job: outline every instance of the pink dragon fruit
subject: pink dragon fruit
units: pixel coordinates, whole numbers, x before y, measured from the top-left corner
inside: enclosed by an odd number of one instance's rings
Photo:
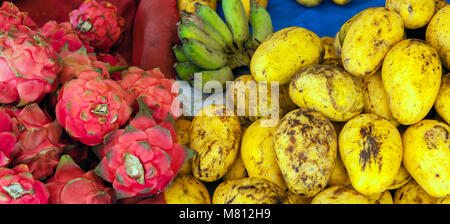
[[[18,106],[23,106],[30,103],[40,101],[48,93],[55,91],[58,84],[57,79],[57,75],[61,69],[60,63],[57,53],[45,39],[39,34],[30,30],[8,30],[10,31],[0,33],[0,90],[0,104],[6,104],[18,102]]]
[[[3,167],[0,167],[0,204],[48,204],[49,194],[44,184],[39,181],[34,179],[28,168],[26,164],[21,164],[11,169]]]
[[[71,157],[67,155],[63,155],[60,160],[54,176],[47,181],[45,185],[49,192],[49,204],[112,204],[114,201],[113,189],[107,188],[103,185],[103,180],[97,176],[95,174],[92,170],[86,173],[73,161]]]
[[[126,92],[113,80],[104,80],[96,78],[91,80],[75,79],[65,84],[58,94],[58,102],[55,111],[57,120],[70,136],[84,144],[92,146],[102,143],[104,136],[110,132],[115,130],[127,122],[131,114],[131,110],[130,106],[131,102],[127,101]]]
[[[117,7],[106,1],[98,2],[94,0],[87,0],[78,8],[70,13],[70,22],[75,29],[79,31],[79,35],[82,40],[87,40],[96,50],[101,51],[108,52],[110,48],[120,41],[122,39],[125,23],[125,19],[117,14]]]
[[[166,189],[168,185],[177,174],[184,162],[193,155],[193,151],[178,144],[173,122],[165,121],[157,125],[151,116],[149,109],[144,103],[140,103],[141,110],[125,129],[121,129],[111,133],[105,137],[104,145],[96,149],[98,156],[104,156],[95,170],[96,174],[112,184],[116,194],[116,198],[120,199],[132,197],[144,197],[158,194]]]
[[[97,60],[94,54],[87,54],[86,48],[82,47],[75,51],[70,51],[66,44],[61,51],[60,56],[62,59],[63,68],[60,74],[60,83],[64,84],[73,79],[81,79],[90,80],[99,77],[103,79],[108,79],[109,77],[108,65],[104,63]]]
[[[18,134],[17,122],[15,118],[11,116],[9,109],[0,106],[0,167],[8,165],[11,161],[11,154],[13,151],[15,144],[17,140],[17,132]]]
[[[88,42],[86,41],[83,43],[78,36],[76,31],[69,22],[58,23],[52,20],[47,22],[44,26],[40,28],[40,33],[48,39],[51,45],[59,54],[64,46],[64,45],[68,44],[68,51],[75,51],[81,48],[81,47],[85,47],[87,52],[90,53],[94,52],[94,48],[90,47]]]
[[[57,121],[51,121],[51,118],[36,104],[29,104],[22,109],[16,111],[16,117],[19,128],[19,136],[12,155],[14,159],[12,165],[27,164],[34,178],[39,179],[43,179],[52,175],[58,163],[59,158],[64,146],[60,142],[62,133],[62,129]]]
[[[134,66],[122,73],[122,79],[120,83],[123,88],[134,96],[134,99],[144,101],[150,109],[154,110],[153,117],[157,122],[165,120],[169,113],[173,118],[178,119],[180,112],[178,106],[173,107],[173,105],[179,105],[178,96],[178,89],[173,85],[176,85],[175,80],[165,78],[164,74],[159,71],[161,70],[155,69],[150,71],[146,71]],[[133,108],[137,108],[139,106],[135,103]]]
[[[0,31],[7,31],[14,27],[14,29],[22,29],[21,26],[25,25],[31,29],[36,30],[38,27],[36,23],[30,18],[26,12],[21,12],[13,3],[8,1],[4,1],[1,6],[0,9]]]
[[[125,58],[119,54],[112,55],[110,54],[99,53],[98,55],[97,53],[97,60],[106,63],[111,67],[117,68],[118,71],[114,72],[115,71],[111,72],[111,69],[109,69],[111,73],[110,75],[111,79],[118,81],[121,80],[121,76],[122,70],[127,69],[128,65]]]

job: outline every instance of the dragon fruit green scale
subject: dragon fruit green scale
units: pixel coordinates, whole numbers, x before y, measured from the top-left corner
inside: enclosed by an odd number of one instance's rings
[[[139,197],[154,196],[165,190],[181,168],[184,162],[193,155],[193,151],[177,144],[176,134],[171,123],[165,121],[157,125],[151,116],[146,103],[140,102],[140,111],[125,129],[120,129],[109,134],[105,139],[104,145],[95,149],[97,154],[102,159],[95,170],[96,174],[112,184],[116,194],[116,199],[128,198],[137,196]]]
[[[126,93],[114,80],[96,78],[91,80],[75,79],[65,84],[58,95],[58,102],[55,110],[57,120],[71,137],[89,146],[97,145],[103,142],[103,138],[110,132],[114,131],[127,122],[131,114],[130,102],[127,100]]]
[[[98,2],[94,0],[87,0],[78,8],[70,13],[70,21],[73,27],[78,31],[79,37],[83,40],[87,40],[97,51],[108,52],[110,48],[116,44],[121,40],[125,24],[125,19],[117,14],[117,7],[106,1]]]

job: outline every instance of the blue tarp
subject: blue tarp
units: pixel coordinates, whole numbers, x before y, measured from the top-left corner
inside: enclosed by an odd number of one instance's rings
[[[353,0],[349,3],[343,6],[338,5],[329,0],[325,0],[318,6],[310,8],[304,7],[294,0],[269,0],[267,8],[272,18],[273,25],[275,31],[291,26],[298,26],[303,27],[312,31],[320,37],[326,36],[330,36],[334,37],[339,30],[342,24],[344,23],[354,15],[366,8],[380,6],[385,6],[385,0]],[[222,9],[221,4],[219,1],[217,12],[222,15]]]

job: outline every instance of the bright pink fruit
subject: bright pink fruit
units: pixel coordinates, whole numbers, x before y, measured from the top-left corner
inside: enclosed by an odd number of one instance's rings
[[[44,184],[39,181],[34,179],[28,168],[26,164],[22,164],[10,169],[0,166],[0,204],[47,204],[48,202],[49,194]]]
[[[85,172],[73,161],[71,157],[67,155],[62,155],[54,176],[46,182],[46,186],[50,194],[49,204],[112,204],[114,201],[113,192],[111,188],[106,188],[103,184],[103,180],[97,176],[93,171]]]
[[[8,165],[11,161],[11,154],[13,151],[17,138],[18,129],[17,126],[17,121],[11,114],[11,112],[8,108],[0,107],[0,167]]]
[[[145,104],[141,103],[141,110],[127,128],[110,133],[105,139],[104,146],[98,148],[97,155],[104,156],[95,170],[96,174],[100,176],[107,181],[112,183],[115,191],[117,199],[127,198],[136,196],[141,197],[156,195],[165,190],[176,175],[185,161],[192,156],[193,151],[185,148],[177,143],[176,134],[173,129],[169,130],[157,124],[152,118],[150,112]],[[167,122],[163,122],[166,126],[170,125],[173,127],[173,123]]]
[[[55,50],[59,53],[62,49],[64,45],[68,44],[68,50],[72,51],[76,51],[82,47],[86,48],[88,53],[94,52],[94,48],[90,47],[88,41],[82,42],[78,36],[76,31],[69,22],[58,23],[52,20],[47,22],[40,30],[41,34],[47,38]]]
[[[104,136],[110,132],[115,130],[128,121],[131,113],[130,102],[125,99],[126,93],[115,80],[104,80],[96,78],[91,80],[75,79],[65,84],[58,95],[58,102],[56,106],[56,116],[58,121],[72,138],[90,146],[96,145],[102,143]]]
[[[78,8],[70,13],[70,22],[75,29],[79,31],[79,35],[82,40],[86,40],[97,50],[107,52],[113,46],[121,40],[125,24],[125,19],[117,14],[117,7],[106,1],[99,2],[92,0],[87,0]]]
[[[46,94],[56,90],[57,82],[57,75],[61,69],[60,63],[56,52],[50,44],[39,34],[30,30],[10,30],[0,34],[0,103],[6,104],[19,102],[18,106],[23,106],[30,103],[40,101]]]
[[[11,29],[12,28],[16,29],[19,28],[24,25],[34,30],[38,28],[37,24],[30,18],[26,12],[21,12],[13,3],[8,1],[4,1],[1,6],[0,9],[0,30],[6,31]]]
[[[165,120],[170,113],[175,120],[180,115],[179,107],[174,105],[178,105],[178,90],[176,86],[175,80],[165,78],[163,73],[156,69],[149,71],[145,71],[137,67],[131,67],[122,73],[122,79],[120,83],[123,88],[134,96],[134,99],[138,99],[146,103],[148,107],[154,111],[153,114],[154,119],[158,122]],[[137,108],[137,103],[135,103],[133,108]]]
[[[73,79],[82,79],[89,80],[94,79],[98,77],[104,79],[109,78],[108,66],[104,63],[97,60],[94,54],[88,54],[86,50],[83,46],[79,49],[75,51],[70,51],[66,44],[62,49],[60,55],[62,59],[63,67],[60,73],[60,83],[64,84]]]
[[[115,54],[114,56],[110,54],[99,53],[98,55],[97,53],[97,60],[108,64],[110,66],[119,67],[119,68],[128,66],[128,65],[125,58],[119,54]],[[116,72],[111,72],[110,77],[111,75],[111,79],[118,81],[121,80],[121,75],[122,71],[118,71]]]

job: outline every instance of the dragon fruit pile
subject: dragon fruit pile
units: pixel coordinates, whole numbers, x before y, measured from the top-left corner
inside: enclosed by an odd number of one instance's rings
[[[192,151],[178,144],[174,121],[177,117],[172,108],[177,99],[175,81],[167,78],[157,69],[146,71],[138,67],[128,65],[124,57],[110,52],[122,39],[125,21],[118,14],[115,6],[105,1],[87,0],[69,15],[66,22],[49,21],[40,28],[26,13],[21,11],[11,2],[3,2],[0,9],[0,204],[54,204],[93,203],[110,204],[129,199],[156,197],[166,189],[183,165],[192,155]]]

